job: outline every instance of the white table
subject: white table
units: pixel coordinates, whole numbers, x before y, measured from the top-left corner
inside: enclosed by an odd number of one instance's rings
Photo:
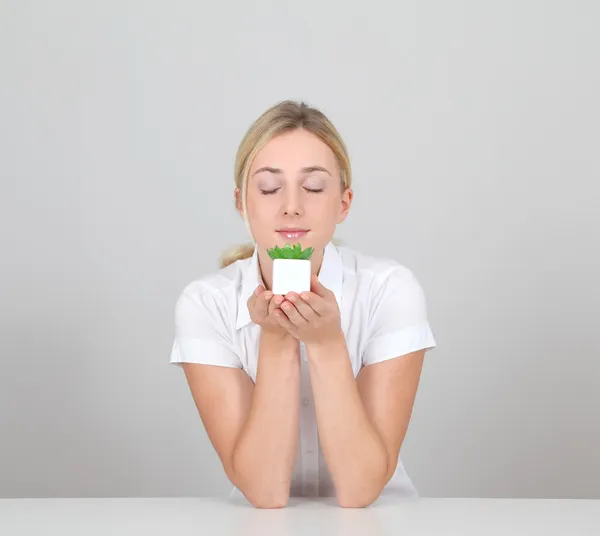
[[[308,535],[374,536],[381,534],[416,536],[437,534],[466,536],[505,535],[549,536],[556,535],[600,535],[600,500],[526,499],[387,499],[382,497],[370,507],[362,509],[348,509],[339,507],[333,498],[302,499],[292,498],[284,509],[257,510],[241,499],[186,498],[104,498],[60,499],[0,499],[0,536],[45,535],[76,536],[111,535],[209,536],[230,535],[285,536]]]

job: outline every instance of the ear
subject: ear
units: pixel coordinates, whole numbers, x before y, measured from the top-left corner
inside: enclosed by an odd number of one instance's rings
[[[243,208],[242,203],[241,192],[240,188],[235,187],[234,192],[235,203],[236,209],[241,216],[243,217]]]
[[[340,206],[340,211],[337,222],[338,224],[343,222],[347,218],[349,210],[351,206],[353,198],[353,192],[351,188],[348,187],[343,190]]]

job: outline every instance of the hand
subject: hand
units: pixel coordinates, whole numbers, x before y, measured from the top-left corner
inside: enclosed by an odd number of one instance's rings
[[[272,292],[267,290],[260,284],[247,301],[247,305],[250,313],[251,320],[256,324],[260,325],[262,330],[284,337],[289,336],[289,333],[280,324],[277,320],[276,316],[273,314],[275,310],[284,300],[283,296],[279,295],[274,296]]]
[[[336,298],[333,292],[322,285],[315,274],[311,274],[311,291],[299,294],[292,292],[286,294],[285,300],[279,308],[275,310],[274,314],[283,328],[297,339],[302,341],[307,345],[319,345],[328,343],[343,336],[340,313]]]

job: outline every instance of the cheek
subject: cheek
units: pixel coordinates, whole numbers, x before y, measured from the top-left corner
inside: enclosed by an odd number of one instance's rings
[[[248,213],[251,221],[259,225],[265,224],[273,222],[276,216],[278,208],[274,202],[266,196],[260,196],[264,198],[252,199],[249,196],[248,203]]]
[[[311,200],[310,207],[311,212],[316,215],[320,215],[322,218],[335,217],[339,208],[339,200],[334,199],[324,196],[320,196]]]

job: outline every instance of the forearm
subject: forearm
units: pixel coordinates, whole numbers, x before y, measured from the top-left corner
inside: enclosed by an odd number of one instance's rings
[[[287,502],[298,443],[299,413],[300,364],[298,342],[292,337],[281,338],[263,331],[260,338],[257,375],[250,410],[233,452],[232,464],[238,487],[254,503],[266,506]]]
[[[338,500],[341,505],[352,506],[366,506],[376,499],[385,483],[385,477],[387,473],[387,455],[384,443],[371,423],[362,403],[352,369],[346,344],[342,333],[340,338],[327,345],[307,347],[310,375],[321,447],[334,483]]]

